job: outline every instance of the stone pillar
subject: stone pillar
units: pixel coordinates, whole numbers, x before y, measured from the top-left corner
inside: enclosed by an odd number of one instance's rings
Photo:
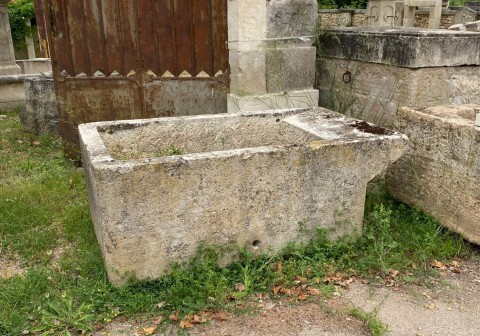
[[[233,113],[263,110],[270,110],[288,108],[304,108],[318,106],[318,90],[314,90],[316,49],[313,45],[318,6],[316,0],[228,0],[228,21],[230,76],[230,93],[228,97],[228,111]]]
[[[21,70],[19,66],[15,63],[15,58],[14,51],[9,22],[7,6],[9,0],[0,0],[0,75],[9,75],[20,74]]]
[[[28,59],[34,59],[36,58],[34,42],[33,37],[34,36],[28,35],[24,37],[26,38],[25,39],[27,47],[28,55]],[[26,21],[27,26],[31,27],[30,19]]]

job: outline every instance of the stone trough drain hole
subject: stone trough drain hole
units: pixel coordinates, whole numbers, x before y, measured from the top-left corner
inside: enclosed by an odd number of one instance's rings
[[[258,249],[260,247],[261,243],[261,241],[259,240],[254,240],[252,244],[252,246],[254,249]]]

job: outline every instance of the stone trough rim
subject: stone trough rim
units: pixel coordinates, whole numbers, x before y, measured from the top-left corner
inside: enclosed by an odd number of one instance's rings
[[[164,156],[155,156],[144,158],[119,159],[112,156],[100,134],[99,127],[107,125],[132,125],[139,127],[154,123],[160,124],[168,121],[197,120],[215,120],[229,118],[278,116],[284,119],[313,110],[330,115],[334,115],[338,121],[347,122],[357,122],[362,120],[344,115],[340,113],[321,107],[314,108],[302,108],[256,111],[236,114],[225,113],[225,114],[181,116],[175,117],[164,117],[109,121],[103,121],[80,124],[79,131],[84,139],[85,145],[91,147],[87,144],[95,144],[96,148],[89,148],[92,164],[106,166],[113,168],[128,165],[132,167],[158,163],[187,163],[207,158],[223,159],[241,155],[273,153],[294,147],[316,149],[320,147],[328,147],[335,146],[339,143],[347,144],[370,141],[379,142],[386,138],[403,138],[408,141],[408,137],[403,134],[384,128],[392,133],[386,134],[375,134],[358,130],[364,136],[356,138],[339,137],[334,139],[328,139],[317,133],[290,122],[289,125],[305,132],[311,132],[318,139],[302,143],[292,143],[281,145],[276,145],[248,147],[244,147],[233,149],[190,153]],[[322,143],[311,143],[316,141],[325,141]],[[375,126],[372,122],[367,124]]]

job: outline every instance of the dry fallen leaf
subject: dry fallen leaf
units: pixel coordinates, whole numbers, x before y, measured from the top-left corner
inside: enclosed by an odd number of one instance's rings
[[[180,328],[183,329],[188,328],[192,328],[193,326],[193,324],[188,320],[182,320],[179,325]]]
[[[307,290],[310,295],[318,295],[320,294],[320,290],[316,288],[310,287],[308,287]]]
[[[160,324],[163,319],[163,316],[161,315],[159,316],[157,316],[153,321],[153,323],[157,325]]]
[[[398,270],[390,269],[389,274],[392,278],[395,278],[399,273],[399,271]]]
[[[440,270],[444,270],[448,267],[443,263],[439,261],[435,260],[432,263],[432,267],[435,268],[442,269]]]
[[[151,326],[153,327],[148,327],[142,328],[141,332],[145,335],[152,335],[155,331],[157,327],[158,326]]]
[[[280,285],[276,285],[273,287],[273,291],[274,295],[277,295],[282,288]]]
[[[282,270],[283,266],[281,261],[279,261],[276,266],[276,272],[280,272],[278,273],[282,272]]]
[[[224,312],[220,312],[216,314],[215,314],[214,318],[220,321],[226,321],[230,319],[230,316]]]
[[[306,293],[302,293],[298,295],[297,298],[298,300],[303,301],[307,299],[309,295],[305,294]]]
[[[165,302],[161,302],[157,304],[156,307],[159,308],[163,308],[165,306]]]
[[[298,284],[304,283],[307,282],[307,279],[298,275],[297,274],[294,278],[294,282]]]
[[[32,144],[34,146],[39,146],[40,144],[40,142],[38,141],[33,141]]]
[[[455,267],[454,267],[450,270],[454,273],[455,273],[459,274],[463,272],[459,269],[461,268]]]
[[[178,320],[179,312],[174,312],[176,313],[171,314],[168,318],[173,321],[177,321]]]
[[[245,285],[242,283],[237,283],[235,286],[235,290],[239,292],[244,291],[245,291]]]

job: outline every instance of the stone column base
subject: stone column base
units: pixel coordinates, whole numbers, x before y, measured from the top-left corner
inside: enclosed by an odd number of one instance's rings
[[[7,75],[14,75],[21,74],[21,68],[14,62],[0,62],[0,76]]]
[[[237,113],[283,109],[306,108],[313,108],[318,106],[319,95],[319,91],[315,89],[305,89],[305,90],[285,92],[286,93],[272,93],[260,95],[255,95],[241,96],[233,94],[227,94],[227,109],[228,113]]]

